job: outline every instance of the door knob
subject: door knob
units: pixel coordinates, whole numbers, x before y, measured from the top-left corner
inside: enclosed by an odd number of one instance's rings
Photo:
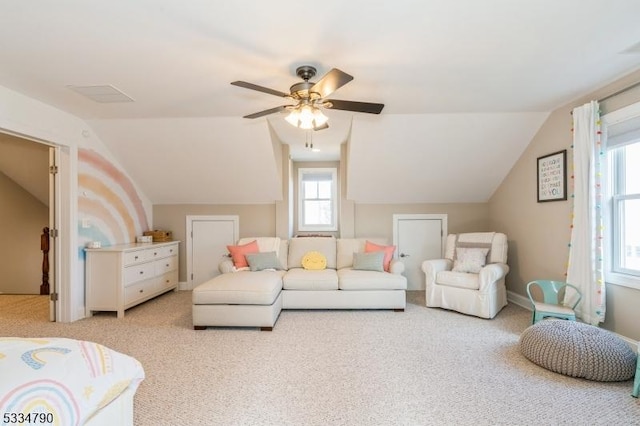
[[[402,258],[406,257],[410,257],[410,255],[408,254],[400,253],[399,257],[400,256]]]

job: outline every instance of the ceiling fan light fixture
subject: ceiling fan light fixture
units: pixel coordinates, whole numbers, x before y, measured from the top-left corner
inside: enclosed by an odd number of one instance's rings
[[[290,124],[295,127],[299,127],[299,121],[300,113],[297,108],[293,108],[295,109],[291,109],[290,113],[285,117],[285,120]]]
[[[314,112],[313,112],[315,123],[315,127],[323,126],[328,121],[328,117],[325,115],[323,113],[319,108],[315,107],[314,108]]]
[[[322,113],[320,109],[313,105],[303,104],[291,110],[285,119],[290,125],[306,130],[310,130],[323,125],[328,121],[328,117]]]
[[[307,130],[315,128],[314,122],[315,118],[314,111],[315,107],[307,104],[303,104],[299,109],[298,127]]]

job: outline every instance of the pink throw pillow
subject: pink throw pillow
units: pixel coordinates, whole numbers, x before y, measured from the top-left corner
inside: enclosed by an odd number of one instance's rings
[[[365,253],[380,251],[384,251],[385,253],[383,261],[383,267],[386,272],[389,272],[390,265],[396,246],[384,246],[373,243],[367,240],[365,244],[365,250],[364,248]]]
[[[234,264],[236,268],[248,267],[249,265],[245,255],[253,253],[258,253],[259,251],[258,245],[256,240],[251,242],[244,245],[232,246],[228,245],[227,248],[230,254]]]

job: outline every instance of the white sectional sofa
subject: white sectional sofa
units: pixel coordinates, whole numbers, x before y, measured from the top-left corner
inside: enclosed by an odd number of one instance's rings
[[[261,253],[277,252],[278,269],[238,270],[231,259],[224,259],[219,266],[221,274],[193,289],[193,326],[197,331],[208,326],[228,326],[259,327],[264,330],[271,330],[277,320],[282,309],[391,309],[402,312],[406,305],[407,278],[402,275],[404,264],[396,259],[391,260],[386,271],[377,269],[378,256],[363,256],[367,242],[385,245],[381,241],[374,239],[338,239],[331,237],[303,237],[284,240],[270,238],[243,238],[238,243],[239,247],[256,240]],[[310,252],[320,252],[326,260],[326,268],[318,270],[304,269],[303,260]]]

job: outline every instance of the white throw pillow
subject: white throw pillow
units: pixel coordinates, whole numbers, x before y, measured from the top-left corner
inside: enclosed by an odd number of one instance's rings
[[[452,272],[478,273],[486,264],[486,260],[489,249],[485,248],[456,248],[456,260],[455,258]]]

